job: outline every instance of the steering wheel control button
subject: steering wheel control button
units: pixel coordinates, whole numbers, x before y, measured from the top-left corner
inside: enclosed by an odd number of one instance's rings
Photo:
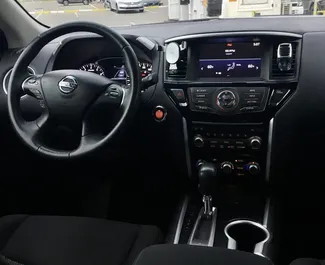
[[[109,96],[115,98],[119,96],[120,94],[120,87],[117,85],[111,85],[106,91],[104,95],[107,96]]]
[[[65,76],[58,84],[59,90],[63,93],[65,94],[69,94],[73,92],[78,86],[78,84],[77,79],[73,76]]]
[[[33,77],[29,78],[27,82],[29,83],[27,84],[33,84],[37,85],[38,84],[37,79],[36,77]]]
[[[223,90],[217,94],[216,100],[216,104],[220,109],[224,111],[228,111],[232,110],[236,107],[238,102],[237,97],[234,92],[233,92],[229,90]]]
[[[41,108],[45,108],[46,107],[44,99],[42,93],[40,89],[40,82],[39,78],[35,76],[30,76],[32,77],[29,77],[23,82],[22,87],[23,90],[26,94],[31,96],[37,99],[39,103]]]
[[[39,103],[41,108],[45,108],[45,102],[42,98],[40,101],[39,99]]]
[[[157,106],[154,110],[153,115],[156,121],[160,122],[165,120],[167,113],[164,107],[160,106]]]
[[[111,106],[109,107],[114,107],[114,108],[119,106],[122,104],[123,94],[123,88],[116,84],[111,84],[113,85],[109,86],[99,99],[97,100],[96,104],[98,105],[102,105],[106,107]]]

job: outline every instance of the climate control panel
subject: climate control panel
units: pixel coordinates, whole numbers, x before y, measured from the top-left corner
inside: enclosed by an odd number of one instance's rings
[[[220,170],[220,175],[226,178],[229,177],[233,177],[230,179],[234,180],[233,176],[234,177],[240,178],[241,180],[246,177],[250,177],[259,176],[261,173],[261,167],[259,163],[248,158],[239,158],[231,160],[225,161],[224,161],[215,159],[212,161],[200,159],[196,162],[196,167],[198,167],[202,164],[207,162],[211,162],[215,164],[218,170]]]
[[[202,161],[215,163],[224,177],[231,182],[246,180],[258,180],[263,179],[263,174],[265,170],[266,153],[267,145],[267,133],[268,129],[261,123],[239,124],[211,123],[194,122],[193,121],[190,134],[191,157],[193,162],[193,167],[195,170]]]

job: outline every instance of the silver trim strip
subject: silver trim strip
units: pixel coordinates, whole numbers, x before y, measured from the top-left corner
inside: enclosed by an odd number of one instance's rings
[[[266,227],[256,222],[248,220],[238,220],[230,223],[225,227],[224,232],[228,240],[227,248],[230,249],[236,250],[237,248],[237,244],[236,240],[235,240],[229,236],[228,232],[229,228],[237,224],[250,224],[259,228],[262,230],[266,233],[266,237],[264,240],[259,242],[255,245],[253,253],[257,255],[263,255],[262,253],[264,244],[269,240],[270,236],[270,234]]]
[[[282,43],[278,45],[277,52],[277,56],[278,60],[280,58],[292,58],[292,44],[290,43]],[[289,55],[287,56],[281,56],[280,51],[280,50],[282,46],[285,46],[286,44],[289,48]]]
[[[10,75],[13,69],[14,68],[12,68],[8,70],[3,79],[2,86],[4,92],[7,96],[7,90],[8,92],[6,85],[6,80]],[[28,66],[28,70],[30,70],[32,74],[32,75],[36,75],[36,73],[34,69],[30,66]]]
[[[286,100],[288,95],[291,91],[289,88],[288,90],[284,96],[282,98],[276,105],[277,106],[283,102],[285,100]]]
[[[270,206],[270,198],[267,198],[265,208],[263,220],[263,226],[267,228],[268,230],[269,228],[269,222]],[[264,243],[261,247],[261,249],[260,253],[256,253],[264,257],[267,257],[263,254],[264,252],[264,248],[265,244]]]
[[[187,122],[185,118],[184,117],[182,118],[183,126],[184,142],[185,150],[186,162],[187,168],[187,172],[190,179],[192,175],[191,160],[190,155],[189,142],[187,126]]]
[[[192,39],[208,37],[233,36],[246,36],[250,35],[257,36],[261,35],[276,36],[284,36],[298,38],[302,38],[302,35],[294,33],[283,32],[255,31],[257,32],[252,31],[250,32],[226,32],[208,33],[204,33],[192,34],[175,37],[170,38],[165,40],[165,44],[169,43],[169,42],[185,40]]]
[[[212,218],[211,223],[212,221],[211,227],[208,244],[197,242],[193,239],[199,223],[201,221],[202,217],[204,214],[204,208],[201,208],[201,210],[196,221],[188,242],[189,245],[213,247],[215,236],[216,229],[217,213],[217,208],[213,207],[212,210]]]
[[[270,205],[270,199],[269,197],[266,201],[265,209],[264,213],[263,222],[263,226],[267,228],[268,228],[269,217]]]
[[[120,105],[121,107],[124,103],[125,97],[126,91],[125,93],[125,88],[122,87],[122,93],[123,91],[122,99]]]
[[[186,196],[184,199],[182,206],[181,212],[179,217],[176,231],[174,239],[173,244],[178,244],[179,242],[181,232],[184,220],[185,215],[186,213],[189,200],[190,199]]]
[[[265,178],[266,182],[269,182],[270,175],[271,159],[272,144],[273,136],[274,118],[272,118],[269,123],[268,139],[267,148],[266,165],[266,173]]]

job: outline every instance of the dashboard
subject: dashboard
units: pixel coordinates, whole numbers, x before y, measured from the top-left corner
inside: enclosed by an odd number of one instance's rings
[[[325,149],[323,138],[325,129],[325,108],[324,78],[325,61],[321,58],[325,52],[325,26],[324,19],[320,17],[268,17],[249,19],[223,19],[204,21],[176,22],[116,28],[131,44],[138,58],[140,74],[158,73],[159,82],[142,93],[138,117],[135,121],[136,135],[142,139],[149,153],[159,150],[176,163],[181,158],[187,162],[182,164],[189,176],[196,176],[196,164],[199,160],[216,161],[221,167],[225,161],[230,163],[232,181],[236,181],[243,174],[249,180],[252,174],[244,167],[253,163],[258,169],[257,179],[291,179],[311,171],[317,175],[317,170],[322,170],[320,158],[315,155]],[[94,34],[78,33],[64,36],[46,45],[30,66],[37,74],[60,69],[81,69],[127,82],[127,74],[121,54],[113,43],[108,43]],[[1,60],[1,80],[12,67],[20,54],[15,51],[8,51]],[[32,99],[25,97],[21,102],[26,111],[38,112]],[[6,117],[6,96],[4,92],[0,96],[0,113]],[[165,114],[160,121],[154,114],[157,109]],[[307,164],[317,165],[312,170]]]

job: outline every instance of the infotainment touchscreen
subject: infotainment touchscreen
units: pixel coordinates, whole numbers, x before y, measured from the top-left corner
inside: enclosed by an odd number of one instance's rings
[[[261,42],[258,40],[250,40],[242,38],[244,39],[217,39],[208,41],[200,44],[199,49],[199,77],[204,78],[216,78],[221,77],[221,78],[244,77],[259,77],[261,72],[261,64],[263,51]]]

